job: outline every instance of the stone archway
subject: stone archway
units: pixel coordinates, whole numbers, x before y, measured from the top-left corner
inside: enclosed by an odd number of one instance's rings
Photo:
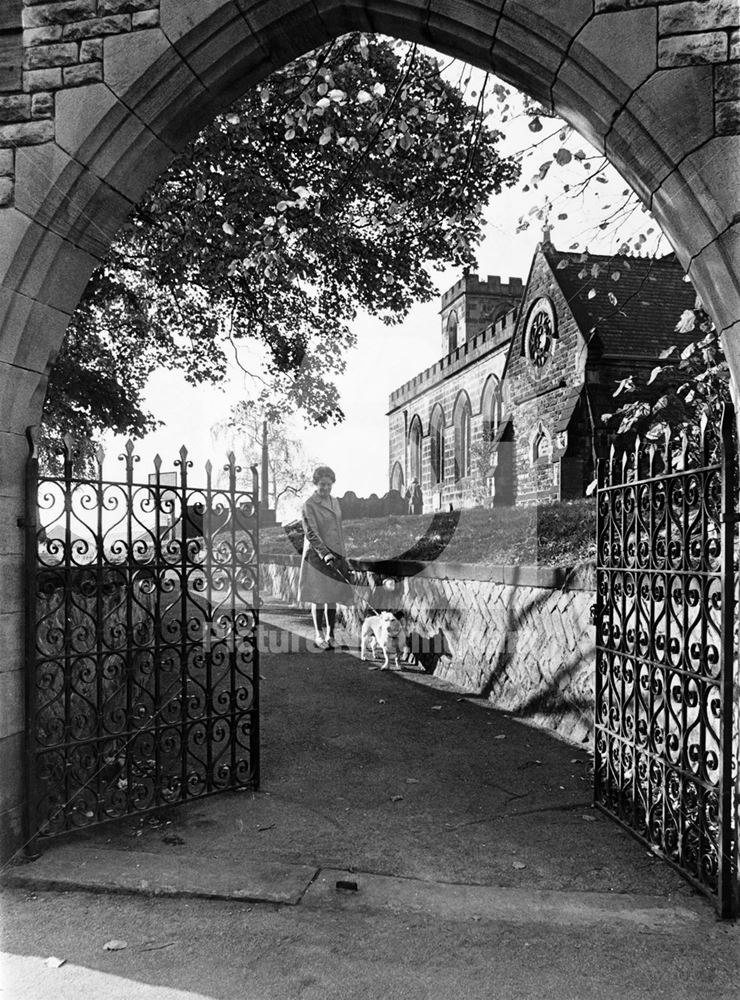
[[[38,421],[45,392],[46,374],[86,282],[127,213],[170,159],[212,116],[273,69],[325,41],[352,29],[381,32],[424,44],[487,69],[554,109],[604,152],[653,211],[724,335],[735,384],[740,378],[740,222],[738,215],[740,18],[734,6],[715,0],[700,5],[671,0],[372,0],[142,0],[105,3],[105,15],[95,2],[9,0],[0,23],[0,350],[0,639],[4,653],[0,695],[6,708],[0,733],[0,750],[4,756],[0,841],[7,846],[20,838],[22,727],[22,538],[17,524],[22,515],[26,425]]]

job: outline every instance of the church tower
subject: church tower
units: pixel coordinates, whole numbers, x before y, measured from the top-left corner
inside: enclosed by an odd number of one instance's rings
[[[520,303],[524,291],[522,278],[512,278],[506,283],[496,274],[483,279],[474,274],[467,273],[443,295],[441,305],[441,341],[443,357],[474,337],[498,318]]]

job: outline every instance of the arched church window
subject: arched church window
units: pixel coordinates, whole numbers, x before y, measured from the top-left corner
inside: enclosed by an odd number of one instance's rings
[[[501,383],[495,375],[490,375],[484,388],[481,403],[481,411],[483,422],[482,430],[484,440],[493,440],[500,426],[502,410]]]
[[[440,406],[436,406],[430,422],[430,452],[432,483],[437,484],[444,482],[444,436],[445,428],[443,411]]]
[[[391,490],[395,490],[403,494],[404,482],[403,470],[401,465],[398,461],[394,463],[391,475],[390,486]]]
[[[467,393],[463,393],[459,396],[455,409],[454,425],[455,437],[455,461],[454,468],[456,480],[469,476],[471,469],[471,406]]]
[[[409,433],[409,480],[416,478],[421,484],[422,480],[422,427],[420,419],[417,414],[412,420]]]
[[[550,435],[544,427],[542,423],[540,423],[532,439],[531,452],[531,460],[533,464],[540,462],[547,462],[551,459],[552,453],[552,443]]]
[[[447,321],[447,331],[448,353],[452,353],[458,346],[458,321],[456,312],[453,309],[449,314]]]

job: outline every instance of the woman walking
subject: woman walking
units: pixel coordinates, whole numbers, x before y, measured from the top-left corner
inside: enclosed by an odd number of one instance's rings
[[[330,495],[336,479],[334,471],[329,466],[320,466],[314,471],[313,480],[316,490],[304,503],[302,510],[304,541],[299,580],[298,601],[310,603],[317,647],[324,649],[334,648],[335,641],[336,607],[338,603],[349,605],[353,604],[353,591],[345,578],[348,574],[342,525],[341,509],[338,500]]]

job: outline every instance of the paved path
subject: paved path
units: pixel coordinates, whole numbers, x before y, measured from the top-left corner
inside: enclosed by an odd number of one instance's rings
[[[62,1000],[90,996],[164,998],[391,997],[651,997],[738,997],[740,936],[735,925],[716,923],[710,905],[655,856],[591,807],[590,757],[585,748],[573,748],[423,675],[384,673],[350,653],[309,652],[306,621],[277,611],[265,617],[284,628],[267,635],[276,651],[263,656],[263,786],[260,792],[216,797],[151,818],[100,828],[48,849],[39,862],[16,869],[6,895],[5,952],[13,989],[1,996]],[[102,943],[116,936],[128,941],[122,952],[102,952]],[[53,953],[68,960],[61,969],[47,969],[42,961]]]

